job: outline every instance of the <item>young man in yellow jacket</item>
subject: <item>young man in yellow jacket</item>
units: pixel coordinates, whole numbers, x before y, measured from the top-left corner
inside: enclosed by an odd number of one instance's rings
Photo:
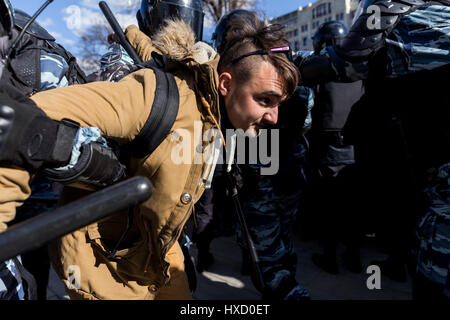
[[[167,57],[166,70],[174,75],[179,97],[179,110],[169,134],[150,155],[140,158],[132,157],[127,168],[127,176],[148,176],[153,186],[153,196],[134,210],[133,224],[118,252],[111,256],[111,251],[124,231],[127,220],[126,212],[98,222],[69,234],[54,242],[50,248],[53,265],[72,299],[187,299],[191,297],[184,269],[183,256],[177,240],[192,210],[193,205],[201,196],[212,167],[209,161],[199,161],[214,139],[206,139],[208,130],[218,128],[222,118],[222,127],[257,131],[277,121],[279,104],[293,92],[298,82],[298,73],[286,54],[272,49],[289,46],[280,26],[260,26],[256,29],[242,22],[242,32],[224,53],[222,57],[215,55],[205,63],[203,46],[194,46],[194,34],[187,25],[179,21],[170,21],[152,39],[152,46]],[[143,69],[133,73],[116,83],[100,82],[60,89],[34,95],[31,101],[27,99],[10,98],[7,91],[1,92],[1,99],[7,102],[17,111],[34,107],[33,102],[49,117],[46,121],[60,121],[66,118],[77,122],[83,127],[98,127],[104,136],[122,145],[134,140],[146,124],[154,99],[158,97],[155,73],[152,69]],[[0,169],[0,231],[5,230],[8,222],[14,217],[15,209],[28,197],[31,174],[30,163],[36,164],[30,155],[26,155],[18,161],[11,160]],[[133,45],[147,54],[153,50],[147,37],[135,28],[128,28],[127,35]],[[64,203],[86,195],[89,191],[66,187],[61,198]],[[4,142],[0,147],[0,153],[7,153]],[[70,282],[76,272],[78,277],[76,283]],[[21,141],[17,143],[25,145],[31,141]]]

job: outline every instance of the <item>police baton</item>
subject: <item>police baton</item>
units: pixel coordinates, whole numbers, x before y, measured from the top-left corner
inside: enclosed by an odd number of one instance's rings
[[[231,198],[232,198],[236,214],[243,233],[252,264],[252,273],[256,288],[261,292],[263,292],[265,288],[264,281],[261,269],[258,255],[254,244],[248,229],[241,205],[237,188],[237,185],[235,180],[231,173],[227,170],[225,174],[228,178],[229,188]]]
[[[51,211],[46,212],[17,224],[0,234],[0,261],[4,261],[31,250],[36,249],[53,240],[90,224],[139,204],[150,198],[152,194],[152,188],[148,179],[143,177],[135,177],[106,188]]]
[[[126,37],[122,29],[108,5],[105,1],[100,1],[99,6],[111,27],[119,39],[120,43],[122,46],[137,65],[142,63],[142,61],[136,53],[134,49],[129,42]]]

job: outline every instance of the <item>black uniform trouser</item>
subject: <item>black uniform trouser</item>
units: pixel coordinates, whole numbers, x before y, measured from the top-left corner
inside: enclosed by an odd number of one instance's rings
[[[357,201],[358,197],[358,192],[356,176],[357,176],[357,168],[353,165],[347,165],[341,168],[336,176],[332,175],[330,169],[330,174],[318,178],[314,183],[314,191],[313,195],[315,199],[316,209],[320,218],[319,229],[319,243],[323,247],[325,255],[330,258],[335,257],[337,245],[340,241],[346,245],[348,252],[358,254],[362,231],[362,211],[358,209]]]

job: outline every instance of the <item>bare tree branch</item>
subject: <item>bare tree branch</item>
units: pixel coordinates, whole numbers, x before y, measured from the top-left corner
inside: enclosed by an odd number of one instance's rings
[[[95,67],[99,67],[100,58],[105,53],[108,46],[107,38],[108,34],[112,32],[109,26],[100,24],[89,27],[83,31],[83,34],[80,38],[80,42],[78,55],[79,59],[84,61],[89,67],[91,72],[95,70]],[[237,9],[247,9],[254,10],[260,13],[257,7],[259,0],[202,0],[204,12],[216,25],[222,16],[231,11]],[[122,5],[112,9],[123,15],[135,14],[136,7],[141,0],[128,0],[128,2],[124,1],[120,3]]]
[[[87,29],[80,38],[81,41],[80,46],[81,49],[79,54],[79,58],[85,60],[91,60],[99,62],[102,55],[106,52],[106,48],[108,47],[107,37],[110,32],[111,34],[111,29],[104,25],[95,25]]]
[[[257,5],[258,0],[202,0],[203,6],[205,11],[216,24],[222,16],[231,11],[237,9],[248,9],[255,10]]]
[[[105,18],[103,21],[89,27],[82,31],[82,35],[80,37],[79,51],[76,53],[82,65],[87,66],[83,69],[88,73],[95,71],[100,67],[100,60],[103,54],[105,54],[109,45],[107,39],[108,36],[112,31]],[[127,21],[128,16],[134,16],[140,0],[128,0],[114,3],[111,7],[116,16],[117,20]],[[126,25],[122,25],[122,27],[126,27]]]

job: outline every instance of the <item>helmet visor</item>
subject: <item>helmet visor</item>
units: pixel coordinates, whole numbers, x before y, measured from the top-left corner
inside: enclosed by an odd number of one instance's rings
[[[201,41],[203,36],[203,22],[204,14],[201,10],[187,6],[177,5],[169,2],[161,1],[155,9],[154,7],[154,11],[153,21],[159,26],[166,20],[170,18],[178,18],[182,20],[190,26],[194,32],[197,41]],[[159,19],[159,21],[155,21]]]

